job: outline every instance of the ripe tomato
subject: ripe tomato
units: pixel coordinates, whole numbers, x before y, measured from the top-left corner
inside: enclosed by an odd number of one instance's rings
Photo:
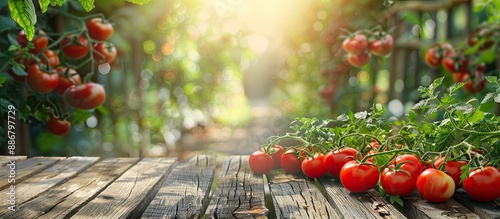
[[[31,42],[33,43],[34,47],[28,51],[36,55],[37,54],[41,51],[47,47],[49,40],[48,38],[43,31],[40,30]],[[24,30],[21,30],[18,34],[16,38],[16,40],[21,47],[25,47],[27,46],[29,42],[26,37]]]
[[[59,81],[59,77],[58,74],[48,73],[40,69],[40,67],[36,64],[30,66],[27,72],[28,74],[27,79],[27,83],[30,88],[34,91],[38,93],[47,93],[53,90],[57,85]]]
[[[53,70],[59,75],[59,82],[57,86],[54,90],[55,93],[63,95],[66,90],[67,89],[72,86],[75,85],[81,84],[81,78],[79,74],[73,69],[64,67],[57,67],[57,68]]]
[[[442,59],[442,64],[445,69],[446,69],[450,72],[464,72],[468,70],[468,60],[465,56],[461,54],[457,54],[454,52],[450,52],[449,54]]]
[[[63,97],[66,102],[71,106],[75,107],[75,108],[87,110],[95,108],[102,104],[105,100],[106,94],[105,96],[105,91],[102,85],[90,82],[89,83],[77,85],[73,85],[64,92]]]
[[[86,26],[88,31],[89,36],[93,39],[101,41],[107,40],[113,34],[114,30],[112,24],[110,23],[105,22],[102,18],[92,18],[86,22]]]
[[[354,160],[358,152],[357,150],[349,147],[344,147],[346,148],[342,148],[328,152],[325,156],[324,162],[326,167],[326,171],[335,177],[339,177],[342,166],[348,162]]]
[[[297,157],[295,154],[295,149],[289,149],[281,156],[280,163],[281,167],[285,170],[285,172],[293,174],[299,173],[301,170],[301,166],[304,159],[302,158]]]
[[[378,37],[370,42],[369,43],[368,47],[370,52],[371,53],[376,56],[383,56],[387,55],[392,51],[393,45],[393,39],[391,35],[389,34],[385,34],[385,35]]]
[[[381,175],[380,181],[383,188],[388,194],[393,195],[401,196],[402,197],[410,195],[414,191],[416,183],[416,177],[414,180],[410,174],[400,170],[396,170],[388,168],[385,168]]]
[[[277,168],[281,167],[281,157],[284,153],[284,149],[282,146],[278,145],[275,145],[271,147],[269,153],[273,159],[273,160],[274,167],[272,168]],[[264,150],[262,147],[261,150]]]
[[[421,173],[417,179],[417,188],[422,198],[431,202],[442,202],[446,201],[451,198],[454,193],[455,189],[455,184],[452,178],[444,172],[437,169],[430,168],[425,170]]]
[[[479,201],[493,201],[500,198],[500,170],[492,166],[485,166],[484,171],[480,169],[476,169],[470,172],[467,178],[463,182],[463,186],[467,194],[473,199]]]
[[[474,78],[471,79],[470,73],[466,72],[457,72],[453,73],[453,80],[456,82],[466,82],[463,87],[463,89],[469,93],[477,93],[482,91],[486,87],[487,81],[482,71],[475,71],[475,73]]]
[[[369,190],[375,187],[379,180],[379,172],[376,166],[370,163],[361,164],[356,161],[348,161],[342,168],[340,172],[340,180],[343,186],[348,190],[352,192],[364,192]]]
[[[60,42],[60,47],[63,54],[72,59],[79,59],[84,57],[89,51],[89,45],[87,40],[84,35],[76,36],[78,35],[69,35]]]
[[[462,185],[460,183],[460,177],[462,173],[461,167],[467,164],[467,162],[466,161],[452,160],[446,162],[444,172],[450,176],[453,180],[455,184],[455,189],[459,189]],[[444,157],[441,157],[434,162],[434,166],[438,169],[440,169],[444,161]]]
[[[270,172],[273,168],[273,158],[268,154],[260,150],[253,153],[249,156],[249,164],[250,168],[254,174],[266,174]]]
[[[317,178],[323,176],[326,172],[326,168],[324,162],[325,155],[321,154],[317,154],[312,157],[307,158],[302,162],[301,167],[302,170],[305,175],[311,178]]]
[[[368,47],[368,42],[367,37],[363,34],[357,34],[353,36],[348,38],[347,38],[344,40],[342,45],[344,50],[349,53],[356,54],[360,54],[364,52],[365,52]]]
[[[42,64],[47,65],[47,61],[48,62],[50,67],[53,68],[60,64],[60,61],[58,56],[57,53],[52,50],[47,49],[47,50],[43,51],[45,52],[40,56],[40,60]],[[28,67],[34,64],[38,64],[37,63],[34,57],[30,57],[28,58],[23,60],[23,64]]]
[[[360,54],[355,54],[349,53],[347,59],[347,60],[353,67],[357,67],[359,68],[364,66],[369,63],[370,58],[368,53],[365,52]]]
[[[410,154],[403,154],[405,155],[400,155],[396,157],[395,161],[391,161],[391,167],[395,167],[393,166],[396,165],[403,163],[400,167],[403,170],[407,171],[410,175],[412,179],[412,180],[416,180],[421,173],[425,167],[425,166],[420,160],[417,156]]]
[[[93,55],[93,59],[98,63],[110,63],[115,59],[117,55],[117,51],[115,47],[112,43],[107,42],[105,43],[101,43],[99,42],[94,44],[93,48],[94,50]]]
[[[426,50],[425,55],[425,60],[428,66],[433,67],[437,67],[441,65],[443,57],[447,56],[450,53],[454,51],[453,47],[450,44],[446,43],[439,43],[441,44],[436,44],[432,45],[429,49]]]
[[[494,40],[492,40],[492,39],[495,34],[495,38],[498,38],[498,31],[495,31],[490,28],[486,27],[480,27],[470,34],[468,38],[467,42],[470,47],[474,47],[479,41],[485,39],[479,48],[479,50],[486,50],[490,48],[490,47],[494,45]]]
[[[48,130],[52,133],[56,135],[60,135],[60,136],[64,135],[69,132],[70,128],[70,122],[66,120],[60,120],[60,119],[53,116],[51,116],[49,120],[46,122],[46,126]]]

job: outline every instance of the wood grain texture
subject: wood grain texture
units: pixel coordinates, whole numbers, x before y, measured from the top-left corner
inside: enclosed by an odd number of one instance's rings
[[[427,218],[438,219],[459,219],[480,218],[480,217],[453,199],[447,201],[442,203],[433,203],[429,202],[422,198],[420,196],[417,192],[415,192],[407,197],[403,198],[404,204],[401,208],[409,218],[416,218],[423,219]]]
[[[251,171],[248,165],[248,156],[231,156],[229,157],[225,157],[218,178],[216,189],[205,214],[207,219],[216,218],[267,218],[269,210],[265,205],[265,199],[263,179],[261,175],[254,175]]]
[[[460,189],[455,192],[453,198],[479,216],[480,218],[485,219],[500,219],[500,200],[498,199],[497,198],[497,202],[492,201],[490,202],[478,202],[471,199],[466,193],[463,189]]]
[[[273,174],[269,181],[270,185],[270,189],[274,204],[274,208],[276,213],[276,218],[342,218],[329,203],[315,184],[314,179],[307,178],[304,176],[297,176],[283,173],[281,174]]]
[[[361,193],[352,193],[345,189],[337,178],[323,177],[319,179],[325,189],[328,200],[335,209],[344,218],[391,218],[395,219],[406,218],[406,216],[401,213],[392,205],[385,200],[378,192],[373,189],[367,192]]]
[[[49,189],[61,183],[66,181],[79,173],[97,161],[100,158],[92,157],[70,157],[59,162],[47,169],[17,184],[16,185],[16,204],[18,205],[30,200]],[[6,202],[0,202],[0,217],[8,211],[7,208]],[[7,190],[1,190],[0,194],[6,194]]]
[[[203,215],[203,211],[207,204],[208,198],[214,175],[216,164],[216,158],[211,156],[202,155],[191,158],[181,163],[177,163],[160,188],[157,194],[143,214],[141,218],[201,218]]]
[[[25,160],[15,161],[15,183],[19,183],[31,176],[44,170],[45,169],[50,167],[59,161],[65,159],[65,157],[35,157]],[[10,184],[7,180],[10,174],[10,167],[5,164],[4,167],[0,169],[0,179],[6,179],[4,180],[0,180],[0,189],[4,189],[10,186]]]
[[[0,165],[2,165],[2,166],[7,164],[8,163],[13,160],[16,161],[23,160],[27,159],[27,156],[0,156]]]
[[[144,158],[129,169],[92,200],[85,205],[70,218],[138,218],[143,213],[147,206],[155,196],[166,175],[168,174],[176,159],[173,158]]]
[[[49,190],[37,197],[19,206],[17,211],[3,216],[2,218],[45,218],[49,219],[56,218],[63,218],[69,216],[79,207],[91,199],[117,178],[137,161],[137,158],[110,158],[102,161],[92,166],[82,173],[62,184]]]

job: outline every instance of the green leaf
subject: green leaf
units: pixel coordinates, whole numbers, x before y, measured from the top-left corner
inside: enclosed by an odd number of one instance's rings
[[[337,119],[338,121],[345,122],[349,120],[349,118],[346,114],[342,114],[338,116]]]
[[[141,5],[151,2],[151,0],[125,0],[128,2],[132,2],[130,3]]]
[[[1,98],[0,99],[0,107],[4,109],[4,111],[7,111],[8,110],[8,106],[11,105],[12,105],[12,103],[5,99]]]
[[[467,120],[471,123],[476,123],[483,119],[484,117],[484,112],[480,110],[476,110],[473,115]]]
[[[435,89],[441,85],[444,79],[444,77],[439,77],[441,78],[436,78],[431,84],[429,87],[429,90],[433,92]]]
[[[33,38],[35,33],[35,29],[34,25],[36,24],[37,20],[34,5],[32,0],[8,0],[8,4],[12,19],[18,23],[21,28],[25,31],[26,37],[30,42]]]
[[[94,4],[94,0],[78,0],[84,10],[87,12],[91,11],[95,6]]]
[[[80,122],[85,122],[88,118],[92,116],[92,113],[88,112],[90,111],[80,110],[76,110],[72,112],[72,116],[71,123],[73,124],[82,123]]]
[[[496,103],[500,103],[500,93],[498,94],[497,95],[494,99],[494,100]]]
[[[368,113],[365,111],[360,112],[355,113],[355,115],[354,115],[356,119],[362,119],[362,120],[367,118]]]
[[[389,197],[391,204],[397,203],[398,204],[401,206],[403,206],[403,200],[398,196],[390,195]]]
[[[48,7],[49,3],[50,5],[50,0],[39,0],[39,3],[42,13],[45,13],[47,11]]]
[[[7,79],[6,77],[0,77],[0,87],[2,87],[4,82],[8,80]]]
[[[50,4],[53,6],[61,6],[67,1],[65,0],[50,0]]]
[[[500,82],[496,76],[487,76],[486,79],[489,83],[498,84],[500,83]]]
[[[495,95],[495,93],[490,93],[492,92],[488,93],[487,93],[481,102],[481,104],[489,103],[489,102],[493,101],[493,99]]]
[[[495,49],[496,47],[492,48],[494,49],[490,49],[484,52],[480,55],[476,61],[478,63],[484,62],[486,63],[490,63],[494,61],[495,61],[497,53],[496,53]]]
[[[455,83],[447,89],[447,91],[450,95],[451,94],[455,92],[465,85],[466,82],[458,82],[460,83]]]
[[[421,18],[416,12],[403,12],[402,15],[403,19],[407,21],[412,24],[420,25],[422,23]]]

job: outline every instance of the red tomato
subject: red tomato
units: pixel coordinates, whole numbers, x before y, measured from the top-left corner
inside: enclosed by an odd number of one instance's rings
[[[447,56],[450,53],[454,51],[453,47],[450,44],[446,43],[442,43],[438,44],[435,44],[425,51],[425,60],[427,64],[431,67],[437,67],[441,65],[443,57]]]
[[[349,53],[356,54],[360,54],[364,52],[365,52],[368,47],[368,42],[367,37],[363,34],[357,34],[353,36],[348,38],[347,38],[344,40],[342,45],[344,50]]]
[[[59,65],[60,63],[59,57],[58,57],[57,53],[52,50],[47,49],[47,50],[43,51],[45,52],[40,56],[40,60],[42,64],[47,65],[47,60],[51,68],[53,68]],[[37,64],[36,59],[35,61],[34,57],[29,57],[28,59],[24,59],[23,62],[24,65],[28,67],[34,64]]]
[[[369,190],[375,187],[379,180],[379,172],[376,166],[370,163],[361,164],[356,161],[348,161],[342,168],[340,172],[340,180],[343,186],[348,190],[352,192],[364,192]]]
[[[301,170],[301,166],[304,159],[302,158],[298,158],[295,154],[295,149],[288,149],[281,157],[280,162],[281,166],[285,171],[285,172],[293,174],[299,173]]]
[[[450,176],[453,180],[455,184],[455,189],[459,189],[462,185],[460,183],[460,177],[462,173],[461,169],[460,168],[468,163],[466,161],[450,160],[452,161],[447,161],[445,167],[444,172]],[[441,157],[434,162],[434,166],[438,169],[441,169],[441,167],[444,161],[444,157]]]
[[[53,90],[57,85],[59,81],[59,77],[58,74],[48,73],[40,69],[41,68],[37,65],[35,64],[30,66],[27,72],[28,74],[27,79],[27,83],[30,88],[34,91],[38,93],[47,93]]]
[[[79,59],[84,57],[89,51],[89,45],[87,40],[84,35],[76,36],[78,35],[69,35],[60,42],[60,47],[63,54],[69,58],[74,59]]]
[[[500,198],[500,170],[494,167],[490,166],[485,166],[484,170],[478,169],[471,171],[468,176],[463,182],[463,186],[467,194],[473,199],[477,201],[493,201]]]
[[[395,160],[396,161],[391,161],[392,168],[396,163],[396,165],[402,163],[404,163],[399,167],[403,170],[407,171],[411,176],[412,180],[416,180],[425,167],[425,166],[420,160],[417,156],[410,154],[406,154],[402,155],[398,155]]]
[[[47,47],[49,40],[48,38],[43,31],[40,30],[37,35],[33,38],[32,42],[34,46],[35,47],[31,49],[28,51],[36,55],[37,54],[41,51]],[[29,42],[26,37],[24,30],[21,30],[17,36],[16,40],[22,48],[27,46]]]
[[[77,85],[73,85],[64,92],[63,97],[66,102],[71,106],[75,107],[75,108],[87,110],[95,108],[102,104],[105,100],[106,94],[105,96],[105,91],[102,85],[90,82],[89,83]]]
[[[274,168],[278,168],[282,165],[280,163],[281,161],[281,157],[284,153],[284,149],[282,146],[278,145],[275,145],[271,147],[269,153],[272,157],[273,158]],[[264,150],[262,147],[261,150]]]
[[[259,150],[253,153],[249,156],[249,164],[250,168],[254,174],[266,174],[270,172],[273,168],[273,158],[269,155],[264,152]]]
[[[326,171],[335,177],[339,177],[342,166],[348,162],[354,160],[358,152],[357,150],[349,147],[344,147],[346,148],[341,148],[327,153],[325,156],[324,162],[326,167]]]
[[[325,155],[321,154],[317,154],[312,157],[307,158],[302,162],[301,167],[302,170],[305,175],[311,178],[317,178],[323,176],[326,172],[326,168],[324,162]]]
[[[364,66],[369,63],[370,58],[368,53],[365,52],[360,54],[355,54],[349,53],[347,59],[347,60],[353,67],[357,67],[360,68]]]
[[[475,77],[471,79],[467,80],[466,84],[463,87],[463,89],[469,93],[476,93],[480,92],[485,89],[487,82],[487,81],[483,73],[479,71],[476,71],[475,73]]]
[[[494,45],[494,40],[492,40],[493,36],[496,35],[495,39],[496,38],[498,37],[498,32],[486,27],[481,27],[476,30],[469,35],[467,42],[470,47],[474,47],[480,40],[484,39],[483,43],[482,44],[479,48],[479,50],[486,50],[490,48],[490,47]]]
[[[46,122],[46,126],[48,130],[52,133],[56,135],[60,135],[60,136],[64,135],[69,132],[70,128],[70,122],[66,120],[61,120],[53,116],[51,116],[49,120]]]
[[[377,38],[370,42],[368,46],[370,53],[377,56],[383,56],[387,55],[392,52],[393,44],[393,39],[391,35],[387,34],[384,34],[386,35]]]
[[[16,38],[16,40],[21,47],[23,47],[27,46],[28,42],[29,42],[26,37],[25,31],[23,30],[21,30],[18,34]]]
[[[453,180],[450,176],[443,172],[436,169],[430,168],[425,170],[421,173],[417,179],[417,188],[422,198],[431,202],[442,202],[446,201],[451,198],[454,193],[455,189],[455,184]]]
[[[86,26],[88,31],[89,36],[93,39],[101,41],[107,40],[113,33],[114,32],[113,25],[110,23],[105,22],[102,18],[92,18],[86,22]]]
[[[449,54],[442,59],[442,64],[445,69],[446,69],[450,72],[464,72],[468,70],[468,60],[465,56],[461,54],[457,54],[454,52],[450,52]]]
[[[53,70],[59,74],[59,82],[57,86],[54,90],[55,93],[63,95],[66,90],[67,89],[72,86],[75,85],[81,84],[81,78],[79,74],[73,69],[64,67],[57,67],[57,68]]]
[[[95,43],[93,47],[94,50],[93,55],[93,59],[98,63],[110,63],[115,59],[117,55],[117,51],[113,44],[108,42],[104,43]]]
[[[412,179],[412,176],[408,173],[388,168],[385,168],[381,175],[380,181],[383,188],[387,193],[387,194],[400,196],[402,197],[410,195],[414,191],[416,183],[416,179]]]

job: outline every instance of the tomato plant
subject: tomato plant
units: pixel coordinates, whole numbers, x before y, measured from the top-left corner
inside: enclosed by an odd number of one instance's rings
[[[455,184],[452,178],[444,172],[436,169],[429,168],[423,171],[419,176],[416,183],[418,191],[422,198],[431,202],[442,202],[446,201],[451,198],[454,193],[455,189]]]
[[[379,172],[376,166],[370,163],[357,163],[359,162],[354,160],[348,162],[341,168],[340,175],[340,180],[343,186],[348,190],[352,192],[365,192],[375,187],[379,180]]]
[[[69,132],[70,128],[71,125],[69,121],[65,120],[62,120],[56,117],[52,116],[51,116],[49,120],[46,122],[46,126],[48,130],[52,133],[56,135],[60,135],[61,136],[66,134]]]
[[[326,167],[324,161],[325,155],[323,154],[316,154],[312,157],[309,157],[304,160],[301,165],[302,170],[305,175],[311,178],[318,178],[322,176],[326,173]]]
[[[105,43],[101,43],[99,42],[94,44],[93,48],[94,50],[93,55],[93,59],[98,63],[109,63],[113,62],[117,55],[117,51],[115,47],[112,43],[107,42]]]
[[[69,105],[79,109],[90,110],[88,109],[93,109],[99,106],[104,102],[106,97],[104,89],[102,85],[92,82],[87,83],[78,85],[74,85],[67,89],[66,90],[63,95],[64,99]],[[58,74],[54,74],[58,77]]]
[[[441,65],[443,58],[447,56],[451,53],[455,51],[454,50],[453,46],[450,45],[452,44],[445,43],[441,43],[439,44],[435,44],[428,48],[425,53],[425,57],[424,58],[427,64],[431,67],[437,67]]]
[[[89,48],[89,44],[85,36],[83,35],[67,35],[60,43],[60,47],[63,54],[69,58],[74,59],[78,59],[82,58],[86,55],[87,55],[90,49]]]
[[[442,60],[442,64],[444,68],[448,70],[450,72],[463,72],[468,71],[468,64],[469,60],[462,54],[458,54],[454,52],[451,52],[445,56]]]
[[[385,56],[391,53],[391,52],[393,48],[393,37],[389,34],[388,34],[381,32],[377,32],[373,34],[374,39],[370,41],[369,40],[368,48],[371,54],[375,55],[376,56]]]
[[[357,150],[349,147],[344,147],[346,148],[342,148],[328,152],[325,156],[324,161],[326,167],[326,171],[331,175],[335,177],[339,177],[340,176],[340,172],[343,165],[348,162],[354,160],[358,152]]]
[[[89,19],[86,23],[86,28],[87,26],[88,33],[91,38],[99,41],[103,41],[106,40],[111,37],[114,31],[113,25],[110,23],[105,21],[101,18],[96,17],[96,18]]]
[[[288,173],[295,174],[301,172],[301,166],[304,159],[297,156],[296,149],[289,149],[281,156],[280,160],[280,164],[284,171]]]
[[[268,154],[263,151],[260,150],[253,153],[249,156],[249,160],[248,160],[250,168],[254,174],[266,174],[270,172],[273,169],[274,165],[273,158]]]
[[[476,169],[470,172],[467,178],[465,178],[463,182],[463,186],[467,194],[473,199],[479,201],[493,201],[500,198],[500,190],[497,188],[500,188],[500,170],[492,166],[487,166],[483,169]]]
[[[41,69],[38,65],[35,64],[30,66],[28,70],[27,83],[32,90],[38,93],[46,93],[50,92],[55,89],[59,81],[59,76],[57,75],[59,74],[49,73]]]

